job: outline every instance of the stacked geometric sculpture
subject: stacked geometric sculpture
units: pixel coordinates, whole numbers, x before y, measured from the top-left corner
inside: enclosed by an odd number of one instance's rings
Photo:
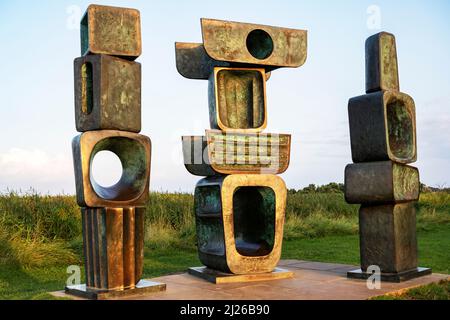
[[[127,294],[146,293],[165,289],[165,285],[141,280],[143,269],[144,243],[144,224],[145,206],[149,196],[149,188],[151,153],[151,142],[149,138],[139,134],[141,127],[141,64],[133,61],[140,56],[142,48],[139,11],[132,9],[90,5],[81,22],[81,57],[74,60],[75,86],[75,111],[77,131],[82,132],[72,142],[76,184],[77,198],[82,214],[86,285],[65,288],[68,293],[95,299],[100,299]],[[96,154],[102,151],[114,152],[121,160],[123,171],[120,181],[112,187],[105,187],[98,184],[92,176],[92,164]]]
[[[407,165],[416,161],[417,157],[415,106],[413,99],[400,91],[395,37],[391,34],[383,32],[366,39],[366,95],[350,99],[348,107],[353,164],[347,166],[345,172],[345,195],[347,203],[362,204],[359,214],[360,236],[361,270],[349,272],[347,276],[357,278],[367,278],[373,274],[366,270],[371,266],[378,266],[381,271],[381,280],[398,282],[431,273],[431,269],[417,268],[416,212],[414,204],[418,200],[420,186],[418,169]]]
[[[189,273],[217,282],[248,280],[251,273],[253,279],[270,279],[291,276],[292,273],[275,270],[281,255],[281,251],[287,192],[284,181],[276,175],[288,170],[291,135],[266,134],[262,133],[267,124],[266,84],[272,70],[283,67],[300,67],[306,61],[307,31],[207,19],[201,19],[203,43],[176,43],[176,60],[179,73],[189,79],[209,80],[209,110],[211,130],[206,130],[206,137],[183,136],[183,153],[187,170],[194,175],[206,177],[198,182],[195,191],[195,211],[199,257],[205,267],[189,269]]]

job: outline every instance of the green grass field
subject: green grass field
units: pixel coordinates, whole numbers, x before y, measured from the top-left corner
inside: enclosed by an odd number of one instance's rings
[[[22,196],[13,193],[0,196],[0,299],[49,299],[47,292],[63,289],[67,278],[66,268],[70,265],[82,265],[82,248],[80,214],[74,198],[70,196],[40,196],[32,193]],[[358,206],[352,206],[345,203],[341,192],[289,192],[288,201],[283,258],[354,264],[359,265],[358,221],[357,216]],[[146,240],[144,276],[148,278],[186,270],[189,266],[199,266],[195,244],[195,227],[193,217],[193,197],[188,194],[174,194],[152,193],[148,205],[146,219]],[[417,205],[418,213],[417,222],[420,266],[433,267],[434,272],[450,274],[450,193],[424,193]],[[429,288],[417,289],[409,295],[385,298],[405,299],[449,298],[448,283],[443,283]]]

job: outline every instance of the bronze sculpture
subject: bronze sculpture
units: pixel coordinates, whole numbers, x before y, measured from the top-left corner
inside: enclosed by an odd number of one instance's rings
[[[416,213],[414,204],[419,198],[420,185],[418,169],[407,165],[416,161],[417,155],[415,105],[413,99],[400,91],[395,37],[391,34],[383,32],[366,39],[366,95],[350,99],[348,107],[353,164],[347,166],[345,172],[345,196],[348,203],[362,205],[359,212],[361,269],[349,272],[347,277],[365,279],[373,275],[367,271],[370,266],[380,267],[382,281],[398,282],[432,273],[430,269],[417,267]]]
[[[306,31],[235,22],[206,19],[201,19],[203,43],[176,43],[176,60],[179,73],[189,79],[208,80],[209,111],[211,130],[206,130],[206,136],[183,136],[183,152],[186,168],[191,174],[206,177],[198,182],[195,191],[195,211],[199,257],[205,267],[191,268],[189,272],[215,283],[277,279],[293,276],[289,271],[276,269],[281,253],[287,190],[284,181],[276,175],[287,170],[289,164],[291,135],[261,133],[267,126],[266,82],[270,77],[271,72],[282,67],[300,67],[306,61],[307,39]]]
[[[144,249],[144,226],[145,206],[149,196],[150,165],[151,159],[151,142],[149,138],[139,134],[141,127],[141,64],[134,61],[141,53],[140,12],[132,9],[94,5],[90,5],[81,22],[81,52],[83,56],[74,60],[75,86],[75,105],[76,127],[82,134],[74,138],[72,143],[77,195],[77,201],[82,213],[86,284],[66,288],[67,293],[93,299],[103,299],[165,290],[165,284],[142,280]],[[115,153],[121,161],[123,168],[123,173],[119,182],[112,187],[104,187],[97,183],[92,175],[92,163],[97,153],[106,150]]]

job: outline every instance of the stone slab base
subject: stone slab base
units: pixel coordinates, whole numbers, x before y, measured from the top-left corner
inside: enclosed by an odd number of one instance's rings
[[[88,291],[85,285],[70,286],[65,288],[65,293],[67,294],[86,299],[95,300],[103,300],[119,298],[124,298],[134,296],[142,296],[157,292],[166,291],[166,284],[144,280],[141,280],[136,286],[135,288],[131,289],[111,291],[98,291],[90,289]]]
[[[399,273],[381,273],[381,281],[388,282],[398,283],[410,280],[416,278],[432,274],[432,270],[429,268],[422,268],[420,267],[416,269]],[[374,275],[370,273],[365,272],[360,269],[348,271],[347,276],[348,278],[365,280]]]
[[[250,282],[265,281],[285,279],[293,277],[293,272],[280,268],[276,268],[273,272],[269,273],[256,274],[238,275],[225,273],[207,268],[208,267],[194,267],[187,270],[189,274],[203,279],[215,284],[234,283]]]

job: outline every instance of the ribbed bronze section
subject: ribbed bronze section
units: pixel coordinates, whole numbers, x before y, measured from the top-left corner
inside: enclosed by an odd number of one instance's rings
[[[144,245],[144,222],[145,208],[138,208],[130,207],[128,208],[82,208],[83,241],[84,245],[85,263],[86,281],[88,288],[101,291],[118,290],[133,288],[139,282],[142,275],[143,267]]]

